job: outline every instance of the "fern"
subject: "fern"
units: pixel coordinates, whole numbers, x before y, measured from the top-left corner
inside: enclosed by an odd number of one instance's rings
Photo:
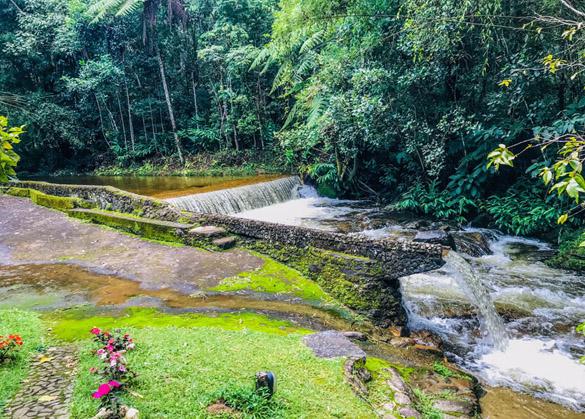
[[[309,51],[319,44],[323,43],[325,40],[325,32],[326,31],[322,30],[316,32],[309,37],[303,44],[300,49],[300,53],[303,54]]]

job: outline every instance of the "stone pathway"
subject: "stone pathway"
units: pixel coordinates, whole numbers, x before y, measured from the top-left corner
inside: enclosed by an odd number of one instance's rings
[[[9,403],[5,412],[6,418],[16,419],[33,418],[53,418],[66,419],[71,418],[66,405],[71,401],[73,389],[73,380],[77,370],[77,361],[76,356],[79,349],[73,346],[64,346],[55,348],[49,348],[45,353],[38,355],[36,360],[32,362],[30,371],[20,390]]]

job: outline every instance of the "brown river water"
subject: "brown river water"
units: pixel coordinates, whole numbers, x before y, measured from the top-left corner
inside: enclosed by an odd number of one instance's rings
[[[208,176],[204,177],[180,176],[65,176],[39,177],[30,177],[22,180],[33,180],[61,184],[88,185],[109,185],[130,192],[160,199],[164,199],[193,194],[202,193],[243,186],[279,179],[286,176],[275,174],[264,174],[252,176]]]

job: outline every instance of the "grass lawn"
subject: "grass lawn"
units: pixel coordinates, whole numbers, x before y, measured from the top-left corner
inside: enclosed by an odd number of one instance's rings
[[[25,376],[28,370],[29,361],[32,354],[38,352],[43,349],[43,340],[44,326],[38,314],[31,312],[16,310],[0,310],[0,335],[19,334],[23,340],[23,345],[14,360],[4,364],[0,364],[0,416],[1,418],[6,403],[15,393],[18,389],[22,380]]]
[[[213,327],[188,327],[188,318],[184,317],[181,327],[158,324],[159,327],[126,327],[123,320],[116,323],[125,332],[131,334],[137,346],[136,350],[127,354],[128,363],[140,376],[132,389],[145,397],[141,399],[125,394],[121,396],[121,401],[139,409],[142,418],[209,418],[205,410],[208,405],[221,398],[225,400],[243,400],[244,405],[255,406],[255,410],[243,414],[244,418],[376,418],[371,407],[353,394],[343,377],[343,359],[326,360],[315,357],[310,349],[306,348],[301,340],[304,329],[285,328],[284,322],[250,314],[260,319],[245,318],[242,322],[262,324],[266,329],[259,331],[233,326],[241,322],[226,317],[226,329],[214,319]],[[99,365],[99,359],[89,352],[97,346],[94,342],[87,339],[81,342],[83,349],[73,400],[73,416],[86,419],[97,412],[99,401],[91,399],[91,395],[102,382],[101,377],[89,373],[90,367]],[[274,371],[278,378],[278,391],[267,405],[254,405],[258,400],[251,400],[254,374],[260,371]],[[94,317],[92,326],[109,327],[113,324]],[[83,321],[85,329],[81,337],[88,336],[87,322]],[[201,318],[194,318],[195,324],[201,325]]]

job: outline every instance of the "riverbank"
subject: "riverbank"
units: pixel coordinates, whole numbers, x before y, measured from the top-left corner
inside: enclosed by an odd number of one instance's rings
[[[184,165],[177,159],[171,156],[156,157],[132,162],[107,163],[86,171],[73,171],[65,169],[49,173],[32,173],[28,172],[22,173],[26,176],[81,176],[85,175],[94,176],[196,176],[200,177],[225,176],[251,176],[261,174],[288,174],[293,173],[292,168],[280,161],[274,153],[266,152],[265,153],[246,151],[237,152],[231,151],[211,153],[201,153],[186,156]]]

